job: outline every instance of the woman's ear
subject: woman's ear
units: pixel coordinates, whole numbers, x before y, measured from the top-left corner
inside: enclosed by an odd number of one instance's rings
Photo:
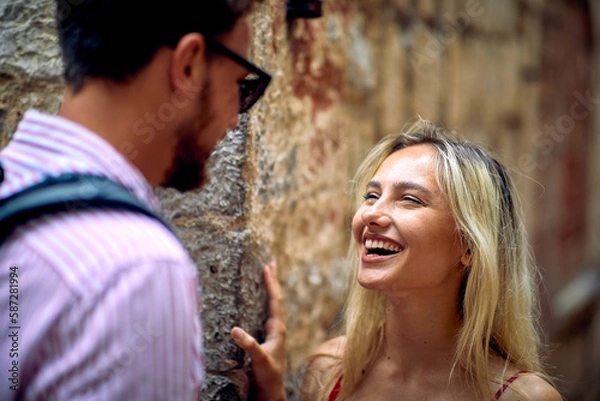
[[[461,263],[465,266],[471,266],[472,262],[472,253],[471,249],[467,248],[461,257]]]

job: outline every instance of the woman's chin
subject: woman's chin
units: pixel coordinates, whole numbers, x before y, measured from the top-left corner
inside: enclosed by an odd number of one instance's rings
[[[357,279],[359,285],[366,289],[378,291],[382,290],[385,284],[381,277],[377,274],[373,274],[373,272],[359,272]]]

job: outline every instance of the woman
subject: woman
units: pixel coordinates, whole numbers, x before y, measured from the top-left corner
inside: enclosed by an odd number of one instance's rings
[[[305,375],[301,400],[502,400],[561,400],[560,394],[545,380],[539,358],[540,342],[536,328],[537,307],[535,294],[537,274],[530,255],[515,191],[504,167],[485,151],[471,144],[453,139],[427,121],[419,120],[404,133],[387,136],[372,150],[359,168],[354,183],[357,210],[352,221],[354,277],[345,314],[345,335],[323,344],[311,358]]]

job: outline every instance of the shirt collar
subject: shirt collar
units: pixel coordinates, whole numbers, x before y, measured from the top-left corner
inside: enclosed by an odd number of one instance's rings
[[[35,154],[52,152],[51,159],[56,162],[50,166],[40,166],[40,170],[46,170],[46,175],[56,175],[70,172],[99,175],[114,181],[120,184],[129,190],[141,201],[147,204],[155,211],[159,210],[160,204],[151,186],[139,170],[109,143],[97,134],[81,125],[60,116],[49,115],[35,110],[29,110],[25,114],[11,142],[15,142],[23,151],[28,149]]]

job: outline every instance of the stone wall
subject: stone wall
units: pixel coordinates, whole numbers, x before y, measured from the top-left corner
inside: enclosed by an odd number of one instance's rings
[[[556,350],[551,361],[561,390],[573,400],[597,400],[600,357],[587,350],[599,341],[598,292],[588,288],[589,297],[581,301],[565,286],[587,272],[594,278],[600,264],[600,165],[598,161],[600,117],[597,107],[600,12],[594,2],[526,0],[324,0],[322,19],[287,20],[283,0],[262,0],[251,17],[255,33],[251,58],[275,77],[265,97],[224,140],[212,158],[211,179],[203,190],[183,195],[167,190],[159,191],[165,209],[199,267],[203,288],[202,316],[205,328],[208,380],[201,398],[219,400],[244,399],[248,388],[247,362],[229,339],[229,329],[238,324],[260,337],[264,316],[264,294],[259,270],[270,258],[278,261],[284,293],[288,328],[287,376],[290,399],[295,400],[301,363],[319,343],[335,334],[349,271],[345,258],[349,234],[348,186],[351,175],[370,146],[383,135],[398,129],[415,114],[455,129],[470,139],[486,144],[514,167],[536,256],[544,270],[545,284],[543,327]],[[0,138],[5,145],[26,108],[35,107],[52,112],[58,109],[62,88],[59,59],[52,27],[52,1],[11,0],[0,5]]]
[[[1,0],[0,5],[0,146],[5,146],[25,111],[31,107],[54,112],[58,110],[62,95],[62,64],[53,25],[54,21],[53,2],[49,0],[32,2],[9,0]]]

